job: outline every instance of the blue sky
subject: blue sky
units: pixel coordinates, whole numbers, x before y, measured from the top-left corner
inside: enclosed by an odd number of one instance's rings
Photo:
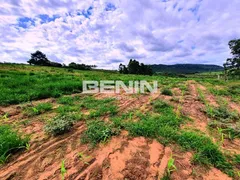
[[[138,0],[131,1],[127,0],[86,0],[82,1],[70,0],[38,0],[34,1],[26,0],[0,0],[0,51],[1,61],[25,63],[30,58],[30,54],[37,50],[44,52],[50,60],[67,64],[71,62],[91,64],[96,64],[99,68],[116,69],[120,63],[127,63],[130,58],[134,58],[147,64],[201,63],[222,65],[226,58],[230,56],[230,52],[228,46],[228,41],[240,37],[240,13],[239,9],[240,5],[240,0],[220,0],[216,1],[210,0]]]

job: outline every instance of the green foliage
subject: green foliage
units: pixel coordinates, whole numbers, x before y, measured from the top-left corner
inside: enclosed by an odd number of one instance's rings
[[[28,143],[29,139],[30,138],[24,137],[22,137],[17,131],[13,130],[11,126],[5,125],[1,125],[0,128],[0,164],[4,163],[10,155],[10,154],[15,152],[20,149],[25,148],[27,143]]]
[[[24,110],[24,115],[28,116],[29,117],[45,113],[46,112],[52,110],[52,104],[50,103],[41,103],[36,106],[32,107],[26,107]]]
[[[70,131],[73,125],[73,119],[70,118],[72,117],[65,115],[60,115],[48,121],[44,128],[44,129],[46,132],[55,136],[64,134],[65,133]]]
[[[173,94],[171,90],[170,89],[166,88],[165,88],[164,89],[163,88],[161,92],[163,95],[172,96]]]
[[[203,164],[211,164],[217,168],[223,171],[229,175],[231,176],[233,175],[232,166],[230,163],[228,163],[225,157],[221,151],[220,151],[218,146],[213,143],[210,138],[204,135],[195,132],[187,131],[183,131],[179,136],[178,140],[177,141],[181,146],[188,150],[195,150],[197,153],[194,158],[194,161]]]
[[[87,97],[83,98],[80,104],[80,107],[85,109],[90,110],[90,113],[88,118],[94,118],[99,117],[103,115],[109,114],[111,115],[115,115],[117,112],[117,107],[115,103],[115,99],[113,98],[100,99],[96,99],[92,97]]]
[[[234,165],[236,165],[240,170],[240,154],[236,154],[238,155],[234,155],[234,157],[233,161]]]
[[[232,58],[228,58],[225,64],[224,65],[225,70],[228,75],[238,76],[239,79],[240,75],[240,39],[237,39],[229,41],[229,47],[233,56]]]
[[[155,100],[157,101],[152,102],[154,112],[159,113],[161,114],[154,115],[148,114],[139,116],[140,120],[136,122],[127,122],[125,126],[132,136],[143,136],[147,137],[156,138],[163,143],[166,144],[173,141],[177,138],[177,132],[179,127],[183,120],[181,117],[177,117],[175,113],[174,112],[172,107],[166,103],[160,100]]]
[[[177,170],[176,166],[174,165],[174,161],[175,161],[173,157],[172,158],[172,153],[171,156],[169,160],[168,159],[167,169],[167,173],[169,177],[172,172]]]
[[[61,104],[68,105],[72,105],[74,102],[74,98],[70,96],[63,96],[65,97],[60,97],[57,102]]]
[[[131,74],[125,75],[124,74],[120,75],[114,71],[85,71],[75,70],[70,72],[64,68],[60,68],[43,66],[35,66],[12,64],[0,64],[0,105],[4,105],[17,104],[24,102],[52,97],[56,98],[66,94],[78,93],[82,91],[82,81],[85,80],[121,80],[126,83],[131,80],[132,81],[139,81],[144,79],[149,82],[156,80],[161,84],[167,84],[172,83],[177,84],[182,82],[186,79],[182,78],[177,78],[158,76],[153,76],[135,75]]]
[[[83,143],[90,143],[94,146],[98,143],[102,142],[106,142],[112,136],[117,135],[120,133],[119,129],[113,127],[113,124],[107,123],[103,121],[99,120],[92,120],[87,122],[87,129],[84,133],[81,139]]]
[[[141,64],[136,60],[130,59],[130,60],[127,67],[125,65],[121,64],[119,66],[119,72],[125,74],[136,74],[149,75],[153,75],[152,69],[148,65],[144,65],[142,62]]]
[[[64,177],[67,172],[66,168],[65,167],[65,160],[62,160],[60,169],[61,173],[62,180],[66,179]]]
[[[229,111],[227,107],[223,105],[221,105],[218,107],[213,107],[208,105],[205,110],[208,116],[213,119],[219,121],[226,122],[235,121],[239,119],[239,117],[237,113]]]

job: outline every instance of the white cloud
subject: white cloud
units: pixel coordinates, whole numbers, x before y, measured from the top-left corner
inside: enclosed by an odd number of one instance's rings
[[[26,62],[30,56],[30,54],[36,50],[42,50],[52,60],[67,64],[72,61],[90,64],[95,64],[101,67],[112,69],[117,67],[120,62],[127,63],[130,58],[135,58],[147,64],[173,63],[203,63],[222,64],[229,55],[228,45],[228,41],[234,38],[240,38],[240,21],[239,17],[240,13],[238,8],[240,5],[240,0],[219,0],[218,2],[207,0],[189,0],[187,4],[185,0],[174,0],[165,2],[160,0],[140,0],[136,1],[118,0],[109,1],[105,0],[86,0],[82,1],[74,0],[69,1],[63,0],[41,0],[36,1],[24,0],[10,0],[6,1],[0,0],[0,22],[0,53],[2,61],[19,62]]]

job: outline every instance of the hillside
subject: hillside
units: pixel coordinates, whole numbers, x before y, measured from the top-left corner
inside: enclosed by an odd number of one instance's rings
[[[214,65],[196,64],[182,64],[168,65],[158,64],[160,65],[153,64],[155,65],[150,65],[152,68],[154,72],[159,73],[166,73],[183,74],[191,74],[195,73],[210,72],[222,71],[223,69],[223,67],[222,66]]]
[[[240,109],[240,82],[235,80],[223,81],[216,78],[198,77],[202,74],[192,75],[192,79],[157,75],[149,76],[117,73],[104,71],[67,69],[55,67],[37,66],[10,64],[0,64],[0,179],[5,180],[9,179],[13,180],[46,179],[52,180],[61,179],[71,180],[75,179],[96,180],[118,180],[189,179],[222,179],[226,180],[237,179],[240,168],[240,133],[239,129]],[[129,93],[122,90],[118,93],[103,93],[99,92],[91,94],[82,93],[83,80],[110,80],[127,82],[132,81],[158,81],[158,90],[153,93],[147,90],[143,94],[135,86],[135,93]]]

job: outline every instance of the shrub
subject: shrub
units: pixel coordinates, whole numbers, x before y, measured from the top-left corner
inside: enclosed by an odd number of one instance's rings
[[[1,125],[0,128],[0,164],[4,163],[7,159],[11,153],[13,153],[22,148],[25,148],[27,143],[28,143],[29,139],[30,138],[25,137],[21,137],[18,133],[18,132],[12,129],[11,126],[5,125]]]
[[[70,131],[73,125],[73,121],[69,116],[63,115],[59,115],[61,116],[56,116],[56,117],[49,121],[48,121],[47,125],[45,125],[44,129],[46,132],[55,136],[64,134],[65,133]]]
[[[172,96],[173,94],[171,90],[166,88],[164,88],[161,92],[163,95]]]

